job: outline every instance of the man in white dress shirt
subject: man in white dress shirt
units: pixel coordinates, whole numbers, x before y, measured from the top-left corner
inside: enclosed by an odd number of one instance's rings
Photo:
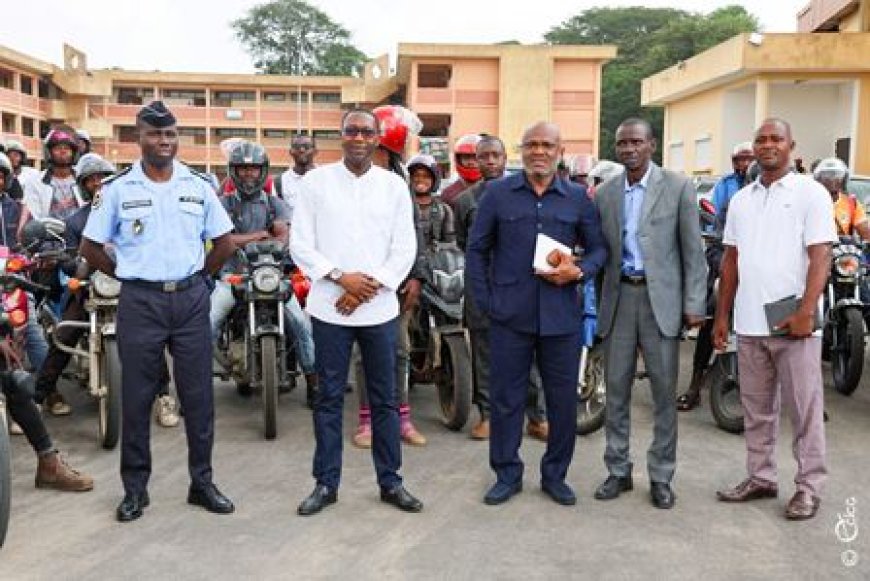
[[[407,512],[420,512],[423,504],[404,489],[399,472],[401,462],[399,419],[395,381],[396,329],[399,308],[396,291],[409,272],[416,258],[416,234],[413,226],[411,201],[404,181],[399,176],[371,164],[380,134],[377,118],[367,110],[355,109],[346,113],[341,124],[343,160],[317,168],[306,173],[296,205],[290,245],[292,258],[313,281],[306,307],[312,320],[320,388],[314,403],[314,421],[316,444],[313,467],[316,488],[298,507],[299,515],[312,515],[336,501],[341,471],[343,402],[353,342],[359,343],[373,422],[373,458],[382,500]]]
[[[280,175],[280,194],[290,209],[292,222],[292,212],[295,207],[302,180],[306,173],[315,168],[315,160],[317,153],[315,138],[309,134],[297,133],[292,137],[289,151],[294,165]]]

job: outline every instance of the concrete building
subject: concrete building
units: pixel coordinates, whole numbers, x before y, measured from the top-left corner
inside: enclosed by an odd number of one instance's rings
[[[291,135],[300,129],[317,137],[321,163],[340,158],[339,124],[343,110],[355,105],[372,106],[389,102],[403,103],[419,113],[424,122],[423,137],[449,142],[468,132],[498,133],[509,145],[518,144],[523,128],[536,120],[551,120],[562,125],[567,153],[597,153],[601,66],[617,54],[612,46],[472,45],[399,44],[397,69],[393,75],[386,55],[368,62],[361,77],[335,77],[128,71],[117,68],[89,70],[85,53],[64,45],[64,66],[57,67],[0,45],[0,111],[3,136],[22,140],[34,161],[41,158],[40,138],[54,121],[87,130],[93,138],[94,150],[122,167],[138,157],[134,128],[135,114],[144,102],[162,98],[178,117],[181,142],[179,157],[200,170],[222,173],[225,159],[219,143],[233,137],[255,140],[267,147],[275,172],[284,170],[290,162],[287,148]],[[519,151],[509,146],[509,157],[518,159]]]
[[[730,151],[735,143],[751,139],[753,131],[764,117],[779,116],[791,122],[797,146],[795,156],[802,158],[806,167],[815,159],[838,155],[858,174],[870,174],[870,0],[814,0],[797,15],[799,33],[779,34],[742,34],[642,81],[642,106],[661,106],[666,111],[662,144],[665,167],[696,175],[718,175],[730,171]]]

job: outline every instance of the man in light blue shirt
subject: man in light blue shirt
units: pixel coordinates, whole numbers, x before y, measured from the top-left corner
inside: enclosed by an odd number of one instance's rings
[[[723,214],[727,212],[727,207],[731,199],[747,182],[747,171],[754,158],[751,142],[744,142],[736,145],[733,150],[731,157],[733,172],[722,177],[714,186],[712,201],[715,207],[718,216],[722,215],[722,219],[716,221],[724,225],[725,220]]]
[[[149,503],[147,487],[151,469],[149,424],[151,405],[160,388],[165,347],[169,347],[173,360],[176,386],[184,413],[189,452],[188,458],[191,483],[187,501],[221,515],[233,512],[233,505],[212,482],[211,457],[214,419],[211,365],[211,333],[209,321],[211,277],[235,249],[228,234],[234,226],[206,178],[175,160],[178,147],[178,133],[174,116],[159,100],[144,107],[136,117],[142,158],[111,180],[92,204],[92,210],[83,234],[81,255],[95,268],[123,281],[117,317],[118,348],[122,364],[122,430],[121,475],[126,495],[115,513],[119,521],[128,522],[139,518]],[[114,245],[117,265],[106,253],[103,245],[109,243]],[[213,240],[212,250],[206,255],[204,241]]]
[[[624,182],[624,210],[625,222],[623,236],[622,273],[631,276],[644,276],[644,264],[642,252],[638,240],[638,232],[642,207],[652,166],[651,164],[639,182],[629,184],[627,173]]]

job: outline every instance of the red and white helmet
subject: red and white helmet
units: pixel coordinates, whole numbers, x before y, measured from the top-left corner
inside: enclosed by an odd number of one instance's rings
[[[410,137],[418,135],[424,126],[418,116],[412,111],[399,105],[384,105],[376,108],[372,111],[380,124],[380,140],[379,145],[401,156],[403,156]]]
[[[483,177],[478,167],[467,167],[460,163],[459,159],[459,155],[470,155],[475,156],[477,146],[481,138],[479,134],[468,134],[462,136],[457,139],[454,145],[453,151],[456,170],[460,177],[466,182],[473,183],[478,181]]]

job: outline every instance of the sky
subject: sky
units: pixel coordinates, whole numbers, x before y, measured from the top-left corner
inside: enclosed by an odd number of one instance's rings
[[[62,44],[67,43],[87,53],[88,68],[120,67],[130,70],[155,70],[179,72],[255,72],[251,58],[233,35],[229,22],[245,15],[248,9],[264,0],[76,0],[2,0],[15,6],[0,19],[0,44],[56,65],[62,65]],[[402,42],[488,43],[515,39],[525,44],[542,42],[544,33],[582,11],[597,6],[624,6],[673,7],[694,12],[701,4],[705,13],[728,4],[741,4],[759,18],[765,32],[794,32],[796,27],[796,15],[810,0],[743,1],[651,0],[568,1],[564,0],[501,1],[439,0],[427,2],[400,0],[308,0],[352,33],[352,42],[371,58],[389,52],[395,60],[396,45]]]

